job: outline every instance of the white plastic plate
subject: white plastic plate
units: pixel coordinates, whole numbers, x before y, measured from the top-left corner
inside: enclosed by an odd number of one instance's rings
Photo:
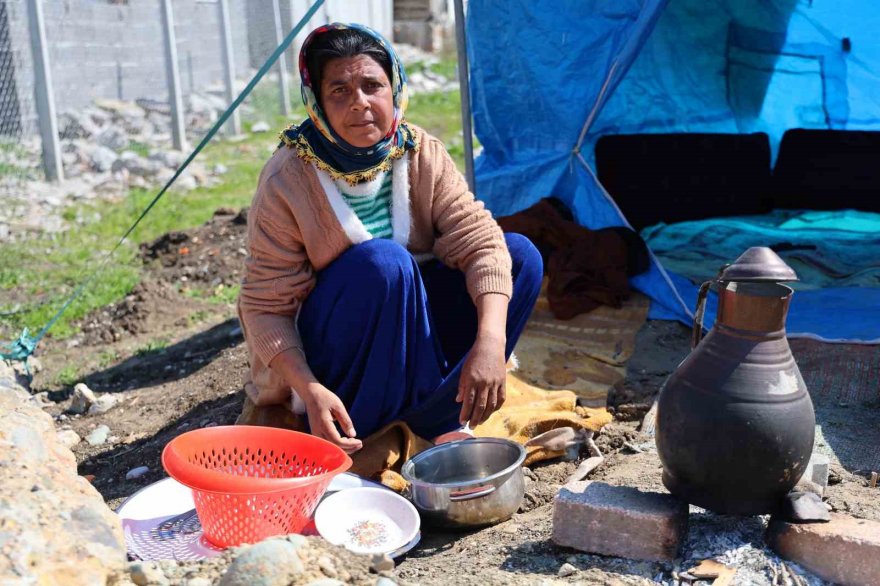
[[[399,555],[405,551],[408,545],[419,537],[420,518],[416,509],[408,500],[392,491],[383,488],[363,487],[340,491],[324,499],[319,505],[315,513],[315,525],[320,535],[331,543],[342,546],[353,552],[361,554],[384,554]]]

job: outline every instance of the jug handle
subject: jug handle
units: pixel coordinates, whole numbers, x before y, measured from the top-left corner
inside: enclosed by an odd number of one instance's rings
[[[709,290],[715,281],[705,281],[700,287],[698,294],[696,310],[694,316],[694,320],[692,334],[692,349],[696,348],[702,338],[704,318],[706,301]]]

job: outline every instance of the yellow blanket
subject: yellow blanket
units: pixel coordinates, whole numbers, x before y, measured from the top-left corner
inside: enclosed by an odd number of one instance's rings
[[[611,414],[604,408],[580,407],[576,405],[577,397],[574,392],[565,390],[557,391],[548,391],[522,381],[514,373],[508,373],[506,386],[507,398],[502,408],[474,430],[475,435],[479,437],[498,437],[510,439],[524,445],[531,439],[551,430],[565,427],[596,432],[612,420]],[[541,445],[529,445],[525,465],[563,455],[564,451],[555,451]]]

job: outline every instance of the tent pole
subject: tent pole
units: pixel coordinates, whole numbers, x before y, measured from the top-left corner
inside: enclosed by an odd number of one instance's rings
[[[470,191],[476,195],[474,171],[473,148],[473,139],[469,85],[469,71],[466,42],[465,19],[463,0],[455,0],[454,4],[456,31],[456,39],[458,63],[461,103],[462,127],[463,131],[464,149],[465,175]]]

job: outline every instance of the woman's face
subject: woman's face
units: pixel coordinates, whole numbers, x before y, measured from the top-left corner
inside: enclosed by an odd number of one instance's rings
[[[324,65],[320,91],[322,107],[329,123],[338,136],[353,146],[363,148],[369,147],[380,141],[390,130],[393,120],[393,96],[390,81],[382,66],[366,55],[359,55],[355,57],[332,59]]]

